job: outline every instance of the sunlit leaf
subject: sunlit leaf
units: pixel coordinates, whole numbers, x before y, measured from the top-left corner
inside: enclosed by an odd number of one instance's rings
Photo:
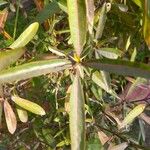
[[[128,6],[123,4],[117,4],[117,5],[120,11],[121,10],[123,12],[127,12],[128,10]]]
[[[107,142],[108,142],[110,138],[103,132],[102,131],[98,131],[98,136],[102,145],[103,145]]]
[[[86,0],[86,7],[87,15],[88,29],[90,34],[92,34],[93,30],[94,22],[94,8],[95,10],[94,4],[94,0]]]
[[[78,56],[80,56],[81,53],[83,49],[83,47],[86,41],[86,34],[87,30],[86,25],[87,24],[86,17],[86,8],[85,1],[83,0],[67,0],[68,13],[69,17],[69,23],[71,35],[71,39],[73,43],[75,50]]]
[[[26,122],[28,121],[28,116],[27,111],[23,110],[24,109],[17,108],[18,118],[19,116],[20,121],[25,123]]]
[[[67,7],[67,0],[58,0],[58,4],[60,8],[61,9],[65,12],[67,13],[68,12]]]
[[[109,93],[110,92],[111,92],[109,87],[104,83],[102,76],[97,70],[96,72],[92,73],[92,79],[96,84]]]
[[[146,106],[146,104],[140,104],[138,105],[128,113],[126,117],[124,119],[122,123],[119,127],[119,128],[123,128],[127,125],[131,123],[132,123],[133,120],[143,112]]]
[[[84,101],[83,88],[81,84],[80,78],[78,74],[76,74],[74,78],[74,80],[71,88],[70,101],[70,111],[69,115],[70,123],[71,144],[72,150],[76,150],[85,149],[85,122],[84,105]]]
[[[19,48],[17,49],[9,49],[11,50],[0,51],[0,70],[4,69],[5,68],[16,61],[24,54],[25,50],[24,48]]]
[[[60,71],[71,67],[71,62],[69,60],[61,59],[54,59],[50,60],[47,60],[32,62],[21,65],[4,70],[0,71],[0,83],[5,83],[12,82],[16,80],[18,81],[19,80],[27,79],[29,78],[38,76],[43,75],[48,73]]]
[[[4,109],[5,117],[7,125],[7,127],[10,133],[13,134],[15,132],[17,124],[16,117],[13,111],[11,106],[10,105],[6,99],[4,102]]]
[[[106,21],[107,17],[107,12],[106,3],[104,3],[101,9],[99,20],[98,25],[96,31],[95,39],[96,37],[96,39],[100,39],[102,36]]]
[[[142,8],[142,1],[144,0],[132,0],[135,4],[141,8]]]
[[[122,55],[123,54],[122,51],[119,50],[115,48],[99,48],[101,49],[96,49],[96,52],[101,55],[107,58],[112,59],[116,59]]]
[[[18,39],[13,42],[14,43],[9,46],[9,47],[13,49],[20,48],[22,48],[23,47],[31,41],[37,32],[38,28],[39,28],[39,24],[36,22],[32,23],[18,38]]]
[[[8,14],[8,10],[6,9],[2,10],[4,11],[0,11],[0,28],[1,30],[4,29],[5,23],[7,19]]]
[[[128,143],[126,142],[119,144],[115,146],[113,146],[110,148],[107,149],[109,150],[124,150],[128,147]]]
[[[85,66],[87,66],[93,68],[103,70],[108,72],[115,73],[123,75],[137,76],[146,78],[150,78],[150,66],[146,64],[143,63],[131,62],[123,60],[118,60],[120,59],[115,60],[109,59],[93,59],[95,60],[90,60],[86,62],[81,63]]]
[[[14,95],[14,96],[11,97],[11,98],[16,104],[24,109],[29,111],[35,114],[43,116],[44,114],[45,116],[45,112],[43,108],[37,104],[28,100],[24,99]]]

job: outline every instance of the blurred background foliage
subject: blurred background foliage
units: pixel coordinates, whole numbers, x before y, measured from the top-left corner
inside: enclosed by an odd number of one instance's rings
[[[19,93],[19,95],[31,100],[35,100],[46,112],[45,116],[39,116],[29,113],[28,122],[24,123],[18,121],[17,131],[12,136],[8,132],[3,116],[2,119],[2,123],[0,127],[0,150],[51,150],[55,149],[62,150],[70,150],[70,144],[69,125],[68,116],[69,86],[71,82],[70,78],[68,78],[69,72],[65,71],[66,72],[53,73],[46,76],[42,76],[23,81],[19,81],[14,85],[8,84],[5,88],[8,95],[13,88]],[[18,64],[24,62],[33,60],[57,58],[57,56],[49,51],[50,46],[54,47],[65,53],[69,53],[72,49],[70,41],[70,34],[68,22],[68,18],[65,0],[5,0],[0,0],[0,10],[2,11],[7,7],[8,14],[0,35],[0,48],[6,48],[19,36],[28,25],[34,21],[39,21],[41,25],[37,35],[34,38],[26,47],[27,50],[23,57],[17,62]],[[144,146],[150,147],[150,137],[148,124],[150,124],[150,121],[145,122],[141,119],[136,119],[132,125],[124,131],[120,133],[116,127],[116,122],[122,118],[126,113],[128,108],[126,103],[122,103],[115,99],[114,95],[104,90],[99,86],[88,78],[87,76],[84,81],[84,88],[86,100],[86,128],[87,132],[86,136],[87,142],[87,150],[99,150],[104,149],[108,150],[135,149],[145,149]],[[101,40],[98,40],[95,47],[98,49],[105,47],[109,47],[121,50],[123,60],[128,60],[149,63],[150,52],[144,40],[142,27],[143,23],[143,11],[139,0],[94,0],[95,10],[95,26],[97,24],[103,4],[106,2],[111,4],[110,10],[107,14],[107,18]],[[128,86],[132,84],[136,79],[131,77],[126,77],[119,75],[111,74],[111,85],[113,90],[120,97],[124,95]],[[150,120],[149,116],[149,111],[147,110],[146,120]],[[110,148],[122,142],[118,147]],[[127,145],[129,139],[131,141],[130,146]],[[132,102],[128,105],[132,108],[133,107]],[[146,87],[149,89],[149,82]],[[137,97],[139,97],[138,93],[136,91]]]

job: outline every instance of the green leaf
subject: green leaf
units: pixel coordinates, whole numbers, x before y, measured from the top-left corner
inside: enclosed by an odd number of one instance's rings
[[[71,35],[71,38],[76,52],[79,57],[83,49],[83,47],[86,41],[86,34],[87,30],[86,25],[87,24],[86,17],[86,8],[85,1],[83,0],[67,0],[68,13],[69,17],[69,23]]]
[[[108,88],[108,86],[104,83],[102,75],[97,71],[95,71],[92,75],[92,79],[94,82],[95,83],[99,86],[104,90],[108,92],[108,93],[112,92],[110,90],[110,88]]]
[[[16,117],[13,111],[11,106],[10,105],[6,99],[4,102],[4,112],[7,125],[7,127],[10,133],[13,134],[15,132],[17,125]]]
[[[94,0],[86,0],[86,8],[87,14],[88,28],[90,34],[92,35],[93,31],[94,23],[94,8],[95,10],[94,4]]]
[[[144,0],[132,0],[135,4],[141,8],[142,8],[142,1]]]
[[[55,1],[53,1],[51,2],[45,6],[41,12],[37,15],[35,20],[40,23],[42,23],[46,20],[48,19],[56,13],[60,11],[60,9],[58,3]]]
[[[85,121],[84,104],[84,99],[83,88],[81,84],[80,78],[78,74],[76,74],[74,78],[74,80],[71,88],[70,101],[70,111],[69,115],[70,123],[71,144],[72,150],[84,150],[85,148]]]
[[[133,120],[143,112],[146,106],[146,104],[140,104],[138,105],[134,108],[134,109],[129,112],[129,114],[127,114],[127,115],[124,119],[120,126],[119,127],[119,128],[123,128],[127,125],[131,123],[132,123]]]
[[[24,54],[25,50],[24,48],[19,48],[17,49],[13,49],[4,51],[0,51],[0,70],[4,69],[5,68],[16,61]]]
[[[24,123],[28,121],[28,116],[27,111],[23,110],[24,109],[17,108],[18,118],[19,116],[20,121]]]
[[[108,72],[115,73],[123,75],[137,76],[138,77],[150,78],[150,65],[145,64],[143,63],[131,62],[123,60],[119,60],[105,59],[93,59],[95,60],[90,60],[86,62],[81,63],[85,66],[87,66],[93,68],[103,70]]]
[[[21,98],[17,96],[12,96],[11,98],[16,104],[24,109],[29,111],[35,114],[43,116],[44,114],[45,116],[45,112],[43,108],[37,104],[25,99]]]
[[[37,22],[32,23],[20,36],[19,36],[17,40],[13,42],[14,43],[9,46],[9,47],[13,49],[20,48],[22,48],[23,47],[31,41],[37,32],[37,31],[39,27],[39,23]]]
[[[146,42],[146,43],[150,50],[150,1],[149,0],[145,0],[144,9],[143,21],[144,19],[143,23],[144,21],[143,30],[144,38]]]
[[[102,48],[94,50],[99,54],[107,58],[112,59],[116,59],[122,55],[123,54],[122,51],[119,50],[115,48]]]
[[[58,4],[60,8],[61,9],[65,12],[67,13],[68,12],[67,9],[67,0],[58,0]]]
[[[88,140],[87,146],[87,150],[104,150],[103,146],[101,144],[99,139],[97,138],[92,138],[92,140],[91,138],[89,142]]]
[[[71,67],[71,62],[69,60],[61,59],[53,59],[51,60],[45,60],[32,62],[21,65],[4,70],[0,71],[0,83],[7,83],[15,81],[26,79],[33,77],[34,77],[46,74],[51,72],[55,72],[66,69],[70,67]]]
[[[100,39],[102,36],[106,21],[107,17],[107,12],[106,3],[104,3],[101,9],[99,20],[98,25],[96,31],[95,39]]]

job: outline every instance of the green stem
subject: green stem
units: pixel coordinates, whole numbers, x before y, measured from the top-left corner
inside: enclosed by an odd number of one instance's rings
[[[19,8],[20,0],[17,0],[16,5],[17,3],[17,7],[15,20],[14,29],[13,36],[13,40],[15,40],[17,27],[18,20],[19,12]]]

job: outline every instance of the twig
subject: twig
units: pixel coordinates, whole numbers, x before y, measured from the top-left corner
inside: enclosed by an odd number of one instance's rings
[[[116,136],[122,140],[126,142],[131,146],[135,148],[143,149],[146,150],[150,150],[150,148],[142,145],[137,144],[134,142],[128,139],[124,136],[121,136],[120,133],[109,129],[105,128],[102,126],[96,123],[95,126],[99,128],[101,130],[106,131]]]

